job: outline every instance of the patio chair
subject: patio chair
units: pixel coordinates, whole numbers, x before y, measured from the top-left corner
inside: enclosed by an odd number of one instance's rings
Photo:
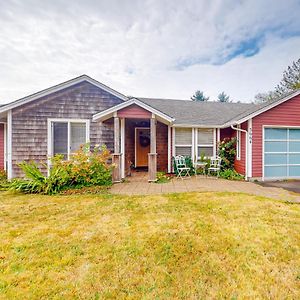
[[[210,167],[208,169],[208,175],[212,174],[210,173],[215,173],[217,174],[217,178],[219,177],[219,173],[221,168],[221,163],[222,159],[218,157],[216,158],[211,158],[210,165]]]
[[[177,171],[177,173],[178,173],[176,178],[179,178],[184,179],[186,177],[191,177],[190,174],[191,168],[189,167],[187,167],[186,162],[184,156],[178,155],[179,156],[175,156],[174,160]]]

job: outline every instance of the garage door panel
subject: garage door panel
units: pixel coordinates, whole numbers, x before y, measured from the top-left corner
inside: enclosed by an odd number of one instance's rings
[[[287,166],[266,166],[265,169],[265,176],[268,177],[274,178],[279,177],[287,177]]]
[[[300,153],[296,154],[292,153],[294,154],[289,154],[289,164],[300,164]]]
[[[287,129],[275,128],[266,128],[265,131],[265,139],[271,139],[269,140],[276,139],[282,140],[283,139],[287,139]]]
[[[265,152],[287,152],[287,143],[283,141],[266,141],[265,144]]]
[[[298,129],[289,129],[289,139],[292,140],[300,140],[300,130]]]
[[[289,176],[292,177],[300,177],[300,166],[289,166]]]
[[[287,164],[287,154],[279,154],[267,153],[269,154],[265,154],[265,165],[284,164],[284,165]]]
[[[289,152],[300,152],[300,141],[290,141],[289,144]]]

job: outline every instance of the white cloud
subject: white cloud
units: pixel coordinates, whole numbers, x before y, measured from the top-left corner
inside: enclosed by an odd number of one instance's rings
[[[293,0],[287,1],[189,1],[185,4],[181,1],[72,1],[72,5],[67,1],[24,1],[7,1],[1,3],[0,20],[0,102],[5,103],[85,73],[126,94],[154,97],[189,98],[196,89],[202,89],[214,99],[219,92],[224,90],[236,100],[248,101],[258,92],[272,89],[280,79],[283,70],[294,60],[299,58],[300,37],[295,35],[300,27],[299,10],[299,3]],[[253,39],[261,49],[257,54],[250,57],[238,56],[227,61],[245,42]],[[223,61],[227,63],[215,65]]]

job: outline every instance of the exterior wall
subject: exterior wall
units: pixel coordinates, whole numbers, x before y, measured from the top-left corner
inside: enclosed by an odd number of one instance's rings
[[[246,153],[246,134],[243,132],[241,132],[241,142],[240,140],[241,146],[241,153],[240,160],[235,159],[234,167],[237,172],[245,176]],[[221,142],[224,138],[228,138],[237,137],[237,131],[233,130],[233,129],[229,127],[227,128],[221,129],[220,134],[220,140]],[[245,123],[241,124],[241,129],[247,130],[247,126],[248,126],[247,122],[243,122]]]
[[[5,161],[3,160],[5,160],[4,149],[5,145],[4,138],[5,138],[4,135],[4,124],[2,123],[0,123],[0,169],[3,170],[4,168]]]
[[[15,177],[22,176],[22,172],[17,165],[17,162],[33,160],[38,162],[41,161],[46,163],[47,159],[47,118],[92,119],[92,115],[124,101],[95,86],[87,82],[83,82],[63,90],[41,98],[28,104],[25,104],[12,110],[12,153],[13,175]],[[106,144],[109,150],[113,151],[113,124],[110,122],[103,123],[90,121],[90,135],[91,147],[95,144]]]
[[[117,112],[118,117],[122,118],[126,118],[143,119],[150,119],[152,114],[148,111],[136,105],[132,105],[130,106],[125,108]]]
[[[292,126],[300,126],[300,95],[299,95],[253,118],[252,125],[252,177],[258,178],[262,178],[262,172],[263,164],[262,160],[263,154],[263,125],[279,126],[283,126],[287,127]]]
[[[156,131],[157,137],[157,170],[167,172],[168,166],[168,126],[162,123],[158,122],[157,123]]]

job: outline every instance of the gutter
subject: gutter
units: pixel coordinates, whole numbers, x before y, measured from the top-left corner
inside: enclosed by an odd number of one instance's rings
[[[248,131],[240,128],[234,127],[234,125],[231,125],[231,128],[236,131],[244,132],[246,136],[245,154],[245,179],[247,182],[248,178],[248,142],[249,136]]]

